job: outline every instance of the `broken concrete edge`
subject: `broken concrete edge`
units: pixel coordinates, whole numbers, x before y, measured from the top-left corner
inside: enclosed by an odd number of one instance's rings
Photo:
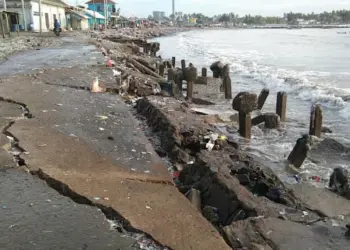
[[[2,127],[0,132],[8,138],[11,146],[11,149],[15,149],[21,153],[19,154],[13,154],[12,156],[18,167],[24,166],[26,171],[34,176],[39,178],[45,181],[47,185],[55,190],[62,195],[71,198],[75,202],[79,204],[87,205],[96,207],[100,209],[105,215],[107,219],[112,220],[117,222],[121,225],[115,229],[130,236],[133,234],[140,234],[151,240],[158,247],[162,249],[167,249],[171,250],[171,248],[167,246],[164,246],[147,233],[137,229],[132,226],[130,222],[114,209],[92,201],[86,197],[79,194],[70,189],[69,186],[55,179],[44,173],[42,169],[34,170],[30,170],[25,161],[21,156],[21,154],[27,151],[20,146],[20,142],[18,138],[9,131],[10,127],[16,122],[12,120]],[[18,105],[22,108],[23,114],[23,119],[29,119],[33,117],[31,113],[26,104],[10,99],[0,97],[0,102],[7,102]],[[13,167],[9,167],[8,169],[13,169]],[[8,151],[9,155],[11,153]]]
[[[278,180],[276,185],[284,189],[287,203],[278,203],[264,196],[254,197],[252,190],[241,184],[237,177],[233,176],[230,171],[226,166],[220,167],[218,162],[210,163],[207,157],[215,152],[222,154],[219,150],[210,152],[205,151],[201,152],[192,151],[188,153],[190,149],[187,144],[186,140],[200,135],[195,132],[183,131],[181,127],[176,127],[168,117],[154,104],[148,98],[144,98],[137,101],[136,108],[139,115],[143,116],[147,120],[149,125],[159,137],[162,146],[165,151],[169,152],[168,156],[174,165],[181,164],[185,166],[179,174],[178,180],[174,179],[180,192],[186,196],[193,188],[197,189],[201,195],[201,203],[203,216],[212,224],[223,237],[227,244],[232,247],[232,242],[228,241],[225,235],[224,227],[229,225],[233,222],[263,215],[276,218],[281,215],[275,210],[286,208],[298,210],[301,214],[301,209],[309,210],[311,212],[315,212],[314,217],[308,223],[312,223],[319,220],[319,214],[315,211],[303,206],[290,190],[285,187],[282,182]],[[206,203],[206,199],[208,190],[211,185],[219,189],[217,196],[221,196],[223,203],[229,204],[229,211],[226,211],[225,221],[218,222],[220,219],[211,218],[204,214],[204,208],[214,206],[219,208],[220,203],[212,204]],[[237,149],[230,147],[231,151],[236,153],[236,159],[230,159],[243,163],[248,160],[252,161],[252,168],[256,168],[254,161],[248,156],[244,156],[243,159],[239,159],[241,154]],[[187,155],[195,158],[194,163],[187,163],[182,158]],[[287,216],[287,219],[299,223],[305,223],[302,220]],[[193,177],[201,180],[197,182],[190,180],[188,183],[185,178],[190,179]],[[264,204],[270,206],[265,209]],[[287,205],[292,204],[292,206]]]
[[[33,171],[29,171],[32,175],[37,177],[46,182],[48,186],[57,191],[58,193],[71,199],[78,204],[86,205],[95,207],[101,210],[106,217],[106,218],[110,220],[117,221],[120,226],[115,229],[130,236],[133,234],[141,234],[152,240],[155,244],[162,249],[167,249],[171,250],[171,248],[167,246],[164,246],[150,235],[144,232],[133,227],[130,222],[126,219],[118,212],[114,208],[110,207],[94,202],[86,197],[81,195],[77,193],[73,190],[67,185],[60,181],[55,179],[44,173],[42,169],[40,169]]]

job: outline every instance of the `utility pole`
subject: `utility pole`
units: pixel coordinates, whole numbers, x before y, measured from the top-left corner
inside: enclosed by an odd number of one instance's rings
[[[175,20],[175,0],[172,0],[172,11],[173,17]]]
[[[8,18],[6,11],[7,11],[7,7],[6,0],[4,0],[4,8],[5,14],[6,26],[9,36],[11,36],[9,25]]]
[[[41,0],[39,0],[39,22],[40,36],[42,35],[42,19],[41,4]]]
[[[23,23],[25,31],[27,31],[27,27],[26,18],[24,4],[24,0],[21,0],[22,7],[23,19]]]
[[[105,30],[107,27],[107,4],[106,6],[107,0],[104,0],[104,9],[105,23]]]

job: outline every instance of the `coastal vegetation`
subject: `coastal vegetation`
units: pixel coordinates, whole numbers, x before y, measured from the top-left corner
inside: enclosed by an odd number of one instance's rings
[[[248,14],[243,16],[240,16],[232,12],[230,13],[225,13],[217,15],[210,17],[200,13],[184,14],[175,18],[178,20],[187,20],[193,18],[197,19],[197,23],[207,24],[205,23],[228,23],[241,24],[254,25],[277,24],[286,24],[295,25],[301,22],[306,22],[309,24],[350,24],[350,10],[334,10],[329,12],[315,13],[295,13],[293,12],[285,13],[281,16],[270,16],[252,15]]]

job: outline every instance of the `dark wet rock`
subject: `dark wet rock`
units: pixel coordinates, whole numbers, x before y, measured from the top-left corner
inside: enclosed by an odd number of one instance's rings
[[[222,62],[218,61],[216,62],[214,62],[210,67],[210,69],[213,73],[213,78],[221,78],[222,74],[222,70],[224,66],[224,64]]]
[[[330,177],[329,183],[329,187],[331,188],[340,195],[350,199],[350,181],[349,179],[350,175],[346,169],[342,167],[338,167],[333,170],[333,172]]]
[[[333,131],[329,128],[325,126],[323,126],[321,130],[322,133],[332,133]]]
[[[350,160],[350,149],[346,146],[334,139],[330,138],[326,138],[322,140],[315,140],[308,154],[309,157],[316,161],[321,162],[330,166],[331,167],[336,167],[336,165],[340,164],[347,164]]]
[[[279,115],[278,115],[275,113],[266,113],[265,115],[264,113],[265,123],[265,127],[270,129],[274,129],[279,128],[280,124],[280,119]]]
[[[209,206],[204,206],[204,207],[202,211],[203,216],[210,222],[214,225],[218,225],[219,219],[219,217],[217,213],[217,209],[213,207]]]
[[[155,149],[155,150],[158,155],[158,156],[162,157],[166,157],[167,156],[167,152],[164,150],[157,148],[159,149]]]
[[[244,113],[249,113],[256,109],[257,105],[257,95],[253,93],[245,92],[241,92],[236,95],[232,102],[232,108],[237,111]]]
[[[303,163],[307,156],[309,149],[310,151],[311,145],[311,137],[307,135],[302,136],[304,137],[298,139],[292,151],[288,157],[288,160],[290,164],[294,165],[294,167],[299,168],[301,167]]]

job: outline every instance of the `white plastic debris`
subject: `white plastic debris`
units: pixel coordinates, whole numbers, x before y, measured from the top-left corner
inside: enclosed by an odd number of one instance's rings
[[[339,225],[335,220],[331,220],[332,224],[332,227],[339,227]]]
[[[281,215],[285,215],[286,213],[285,209],[282,210],[278,213]]]
[[[104,131],[105,129],[101,127],[99,129],[100,131]]]
[[[100,197],[94,197],[93,199],[97,201],[100,200]]]

